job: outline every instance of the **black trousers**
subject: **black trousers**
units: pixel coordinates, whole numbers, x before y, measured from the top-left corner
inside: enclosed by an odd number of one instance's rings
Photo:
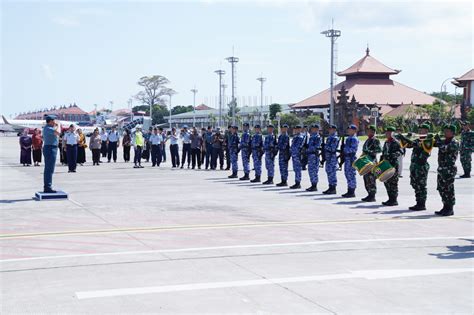
[[[92,155],[93,165],[97,164],[97,165],[99,164],[100,156],[100,149],[91,149],[92,153]]]
[[[36,162],[40,163],[41,162],[42,154],[42,149],[37,149],[33,150],[33,162],[37,163]]]
[[[205,167],[207,170],[209,166],[210,166],[212,158],[212,154],[213,150],[212,144],[210,144],[206,143],[205,161]]]
[[[223,168],[224,160],[224,153],[222,148],[212,148],[211,168],[212,169],[216,169],[217,167],[217,159],[219,158],[220,169],[221,168]]]
[[[231,165],[230,156],[230,151],[226,145],[225,152],[226,168],[229,169]]]
[[[161,148],[162,162],[166,162],[166,146],[167,145],[163,144],[162,143]]]
[[[134,154],[134,164],[137,165],[141,165],[142,148],[141,146],[136,146]]]
[[[131,161],[130,160],[130,154],[131,146],[123,146],[123,157],[125,162]]]
[[[117,159],[117,142],[109,142],[108,145],[108,153],[107,157],[108,161],[111,161],[112,156],[115,163]]]
[[[152,145],[151,148],[151,154],[152,166],[158,165],[159,166],[162,160],[162,158],[161,145]]]
[[[175,167],[179,166],[180,165],[179,154],[179,149],[178,144],[171,144],[170,146],[170,150],[172,166]]]
[[[181,167],[182,165],[183,167],[185,162],[187,157],[187,161],[188,167],[189,167],[191,160],[191,144],[189,143],[187,144],[183,144],[182,153]]]
[[[75,171],[77,166],[77,145],[67,145],[66,152],[67,158],[67,162],[69,171]]]
[[[192,150],[192,168],[195,168],[196,164],[196,160],[197,160],[197,164],[200,169],[202,163],[201,158],[201,150],[199,148],[195,148],[193,149]]]
[[[101,150],[100,148],[102,156],[103,157],[105,157],[103,158],[107,157],[107,141],[101,141]]]

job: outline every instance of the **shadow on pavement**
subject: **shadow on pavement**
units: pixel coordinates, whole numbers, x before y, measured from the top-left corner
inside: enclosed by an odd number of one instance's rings
[[[440,217],[434,214],[426,214],[428,215],[411,216],[396,216],[392,218],[399,219],[427,219],[434,218],[438,218]]]
[[[370,214],[397,214],[408,213],[412,213],[415,211],[407,210],[391,210],[387,211],[375,211]]]
[[[431,253],[428,255],[434,256],[439,259],[465,259],[474,258],[474,240],[470,239],[462,239],[469,242],[472,244],[462,246],[456,245],[451,246],[447,246],[447,248],[448,252],[444,253]]]
[[[264,189],[264,191],[279,191],[286,190],[289,188],[287,187],[283,187],[279,188],[276,188]]]
[[[344,201],[336,202],[336,204],[347,205],[353,205],[361,203],[365,203],[363,201],[359,200],[355,200],[351,201]]]
[[[317,200],[330,200],[340,199],[344,198],[338,195],[336,195],[333,197],[317,198],[314,199]]]
[[[22,199],[10,199],[0,200],[0,204],[7,204],[20,202],[29,201],[33,201],[36,199],[32,198],[26,198]]]
[[[356,208],[373,209],[383,208],[386,206],[382,206],[384,205],[378,203],[376,204],[371,204],[366,203],[362,204],[356,206],[351,208]]]

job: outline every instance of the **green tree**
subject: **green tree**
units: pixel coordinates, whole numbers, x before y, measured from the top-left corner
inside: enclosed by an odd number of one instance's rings
[[[470,110],[469,111],[467,115],[467,118],[471,125],[474,124],[474,110],[472,109]]]
[[[217,121],[217,119],[216,115],[212,114],[211,112],[208,116],[209,121],[212,126],[216,126],[215,125]]]
[[[430,95],[439,99],[443,100],[447,102],[453,102],[457,104],[459,104],[462,102],[463,96],[461,93],[456,95],[446,92],[431,92]]]
[[[290,127],[292,127],[300,123],[300,121],[296,115],[292,113],[288,113],[286,114],[282,114],[280,117],[280,123],[281,125],[286,124]]]
[[[318,115],[310,115],[304,119],[304,125],[308,125],[309,126],[313,124],[319,124],[321,120],[321,117]]]
[[[281,112],[281,105],[276,103],[269,105],[270,119],[272,120],[276,118],[276,114],[279,112]]]
[[[232,100],[228,105],[228,116],[232,117],[232,110],[234,107],[234,114],[237,115],[237,114],[240,110],[237,105],[237,104],[236,100]]]
[[[152,109],[152,124],[160,124],[165,122],[165,121],[164,117],[168,117],[169,116],[169,112],[166,106],[158,105],[154,105]],[[139,111],[144,111],[148,116],[149,114],[150,107],[147,105],[141,105],[139,106],[132,107],[134,112]]]
[[[173,107],[171,111],[172,115],[174,115],[183,113],[193,111],[193,107],[192,105],[184,106],[179,105],[174,107]]]

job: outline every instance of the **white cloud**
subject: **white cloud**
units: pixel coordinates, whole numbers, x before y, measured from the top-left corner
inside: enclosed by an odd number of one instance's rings
[[[75,27],[80,25],[79,21],[78,19],[73,17],[60,16],[58,17],[54,17],[52,20],[52,22],[58,25],[68,27]]]
[[[41,67],[44,77],[48,80],[53,80],[54,78],[53,72],[50,65],[48,64],[42,64]]]

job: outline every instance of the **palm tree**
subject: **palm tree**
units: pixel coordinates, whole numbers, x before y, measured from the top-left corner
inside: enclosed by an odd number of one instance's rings
[[[208,116],[209,121],[213,128],[215,127],[215,124],[217,120],[216,116],[213,114],[211,112]]]

